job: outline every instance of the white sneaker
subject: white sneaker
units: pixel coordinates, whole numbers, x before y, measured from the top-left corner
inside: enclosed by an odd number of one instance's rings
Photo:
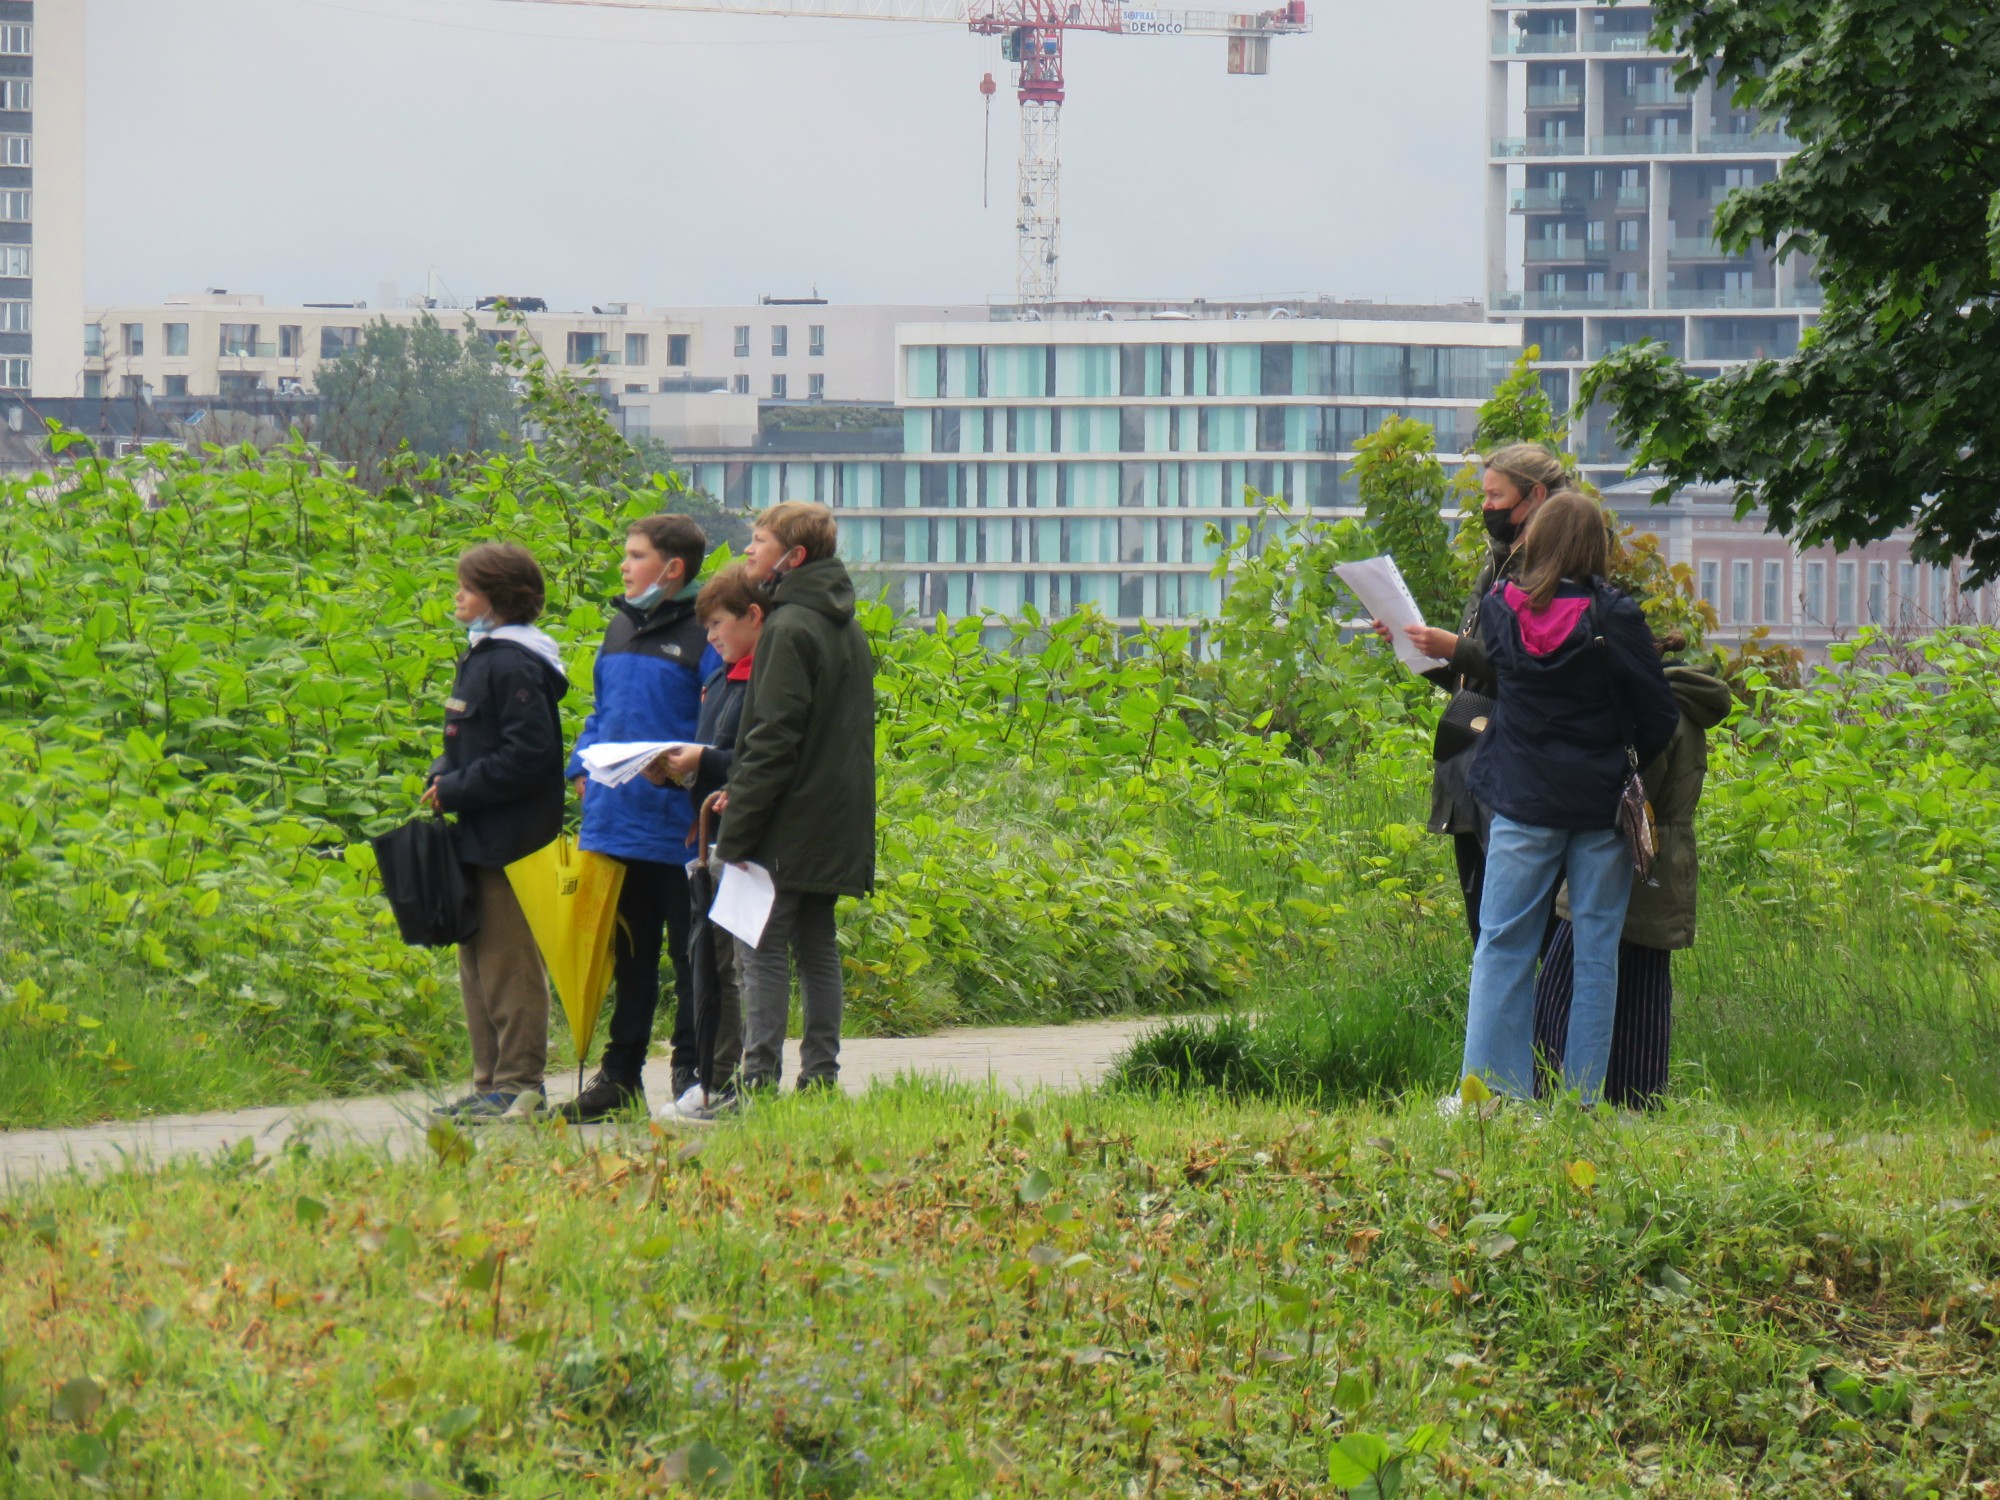
[[[1458,1117],[1464,1109],[1464,1102],[1460,1096],[1454,1093],[1443,1096],[1436,1102],[1436,1112],[1440,1117],[1448,1120]]]
[[[697,1082],[692,1085],[675,1101],[674,1111],[682,1117],[699,1119],[707,1117],[707,1091],[703,1084]]]

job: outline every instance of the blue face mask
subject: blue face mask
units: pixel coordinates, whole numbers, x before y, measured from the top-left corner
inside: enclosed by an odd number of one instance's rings
[[[468,624],[466,628],[469,643],[475,647],[497,628],[490,613],[481,616]]]
[[[626,602],[643,612],[649,611],[665,597],[665,588],[656,581],[636,596],[629,597]]]

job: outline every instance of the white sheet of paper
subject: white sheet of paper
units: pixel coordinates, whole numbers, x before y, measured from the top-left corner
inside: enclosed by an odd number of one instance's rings
[[[666,742],[601,742],[587,747],[579,752],[579,758],[591,780],[609,786],[619,786],[639,775],[658,755],[683,746],[686,742],[670,741]]]
[[[755,863],[725,865],[721,881],[709,913],[710,920],[753,947],[760,941],[775,901],[775,888],[769,872]]]
[[[1350,563],[1336,564],[1334,571],[1373,616],[1388,627],[1396,656],[1415,674],[1433,670],[1441,659],[1427,657],[1409,640],[1404,628],[1425,623],[1392,556],[1383,555]]]

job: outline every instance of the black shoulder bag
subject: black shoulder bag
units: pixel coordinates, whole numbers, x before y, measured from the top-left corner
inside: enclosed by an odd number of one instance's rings
[[[1656,885],[1651,872],[1658,851],[1656,822],[1641,774],[1636,745],[1636,723],[1628,706],[1622,683],[1603,632],[1598,603],[1602,581],[1593,578],[1588,609],[1594,646],[1601,652],[1615,708],[1622,727],[1628,768],[1617,803],[1616,826],[1624,837],[1636,880],[1647,885]]]

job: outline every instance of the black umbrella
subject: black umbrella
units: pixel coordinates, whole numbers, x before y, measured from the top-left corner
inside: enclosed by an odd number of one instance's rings
[[[712,820],[717,800],[724,794],[719,791],[710,795],[700,806],[696,828],[697,857],[688,864],[691,916],[688,954],[690,962],[698,1076],[707,1094],[713,1096],[716,1084],[715,1053],[723,1006],[727,1001],[718,966],[716,943],[732,940],[711,921],[709,915],[718,884],[709,864]]]

